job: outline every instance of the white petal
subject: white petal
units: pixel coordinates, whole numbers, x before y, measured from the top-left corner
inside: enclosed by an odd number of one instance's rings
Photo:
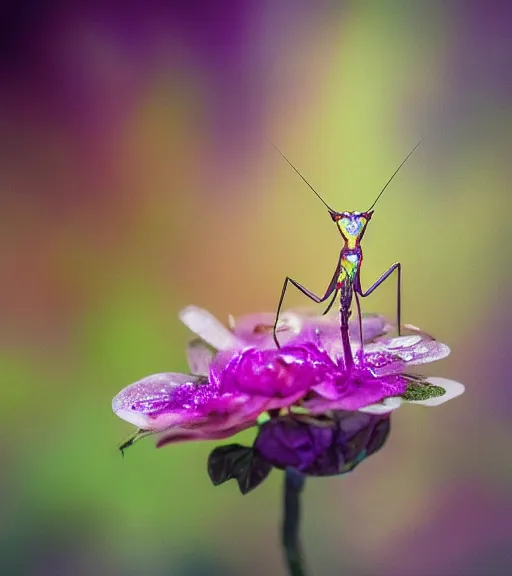
[[[386,414],[400,407],[402,403],[402,399],[398,397],[392,397],[384,399],[382,403],[378,403],[359,409],[360,412],[363,412],[376,415]]]
[[[210,313],[206,310],[193,306],[189,306],[180,311],[179,316],[182,322],[193,332],[199,336],[206,342],[218,350],[224,351],[236,348],[240,345],[237,339],[230,330],[226,327]]]
[[[302,328],[303,322],[300,316],[292,311],[288,311],[281,314],[277,326],[277,330],[286,330],[294,334],[299,334]]]
[[[213,359],[214,354],[212,351],[204,341],[199,339],[195,339],[188,344],[186,351],[187,359],[191,373],[195,375],[208,376],[210,365]]]
[[[372,343],[365,346],[365,352],[369,354],[377,352],[390,353],[409,365],[418,365],[433,362],[444,358],[450,354],[450,348],[446,345],[435,340],[417,335],[399,337],[388,340],[383,340]]]
[[[115,411],[116,415],[123,420],[135,426],[140,429],[144,430],[149,429],[150,425],[150,419],[144,414],[129,410],[120,409],[120,410]]]
[[[440,360],[448,356],[451,351],[447,345],[437,341],[427,341],[410,349],[410,354],[413,358],[405,357],[407,353],[399,354],[410,365],[418,365],[432,362]]]
[[[442,387],[445,391],[445,395],[430,398],[426,400],[416,401],[406,401],[407,403],[418,404],[425,406],[437,406],[462,394],[465,390],[464,384],[448,379],[440,377],[429,377],[426,382],[433,385]]]
[[[386,347],[389,349],[400,348],[408,348],[417,344],[422,341],[422,337],[418,335],[413,335],[411,336],[404,336],[396,337],[392,339],[388,342]]]

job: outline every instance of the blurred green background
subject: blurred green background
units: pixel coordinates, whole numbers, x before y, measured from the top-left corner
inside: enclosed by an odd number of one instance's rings
[[[404,321],[418,325],[452,347],[452,356],[427,371],[466,383],[465,396],[434,410],[411,406],[395,413],[388,446],[347,477],[310,480],[306,491],[303,539],[313,574],[441,576],[502,575],[512,573],[511,533],[512,489],[509,359],[511,229],[509,225],[512,128],[510,5],[504,2],[281,2],[222,2],[118,3],[11,3],[3,16],[0,57],[1,322],[2,438],[0,573],[8,575],[284,575],[279,539],[281,474],[276,471],[259,490],[243,498],[232,483],[214,489],[206,473],[206,458],[215,443],[192,443],[155,450],[151,439],[139,442],[122,460],[115,447],[131,430],[111,413],[110,400],[124,386],[155,371],[186,371],[184,349],[189,333],[178,321],[178,310],[191,303],[207,308],[220,318],[275,308],[284,276],[289,274],[318,293],[328,284],[340,246],[339,236],[323,206],[262,137],[268,135],[337,210],[364,210],[421,135],[427,139],[380,200],[364,241],[363,283],[367,286],[395,261],[403,262]],[[394,282],[364,302],[366,312],[394,313]],[[299,294],[292,294],[288,305],[306,304]]]

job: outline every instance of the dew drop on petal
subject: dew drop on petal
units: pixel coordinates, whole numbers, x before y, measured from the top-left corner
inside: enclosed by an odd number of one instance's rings
[[[389,341],[386,346],[388,349],[403,348],[407,348],[415,345],[422,341],[422,337],[418,335],[411,336],[403,336],[395,338]]]

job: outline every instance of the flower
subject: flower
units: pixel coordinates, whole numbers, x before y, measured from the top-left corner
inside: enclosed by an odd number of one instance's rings
[[[360,353],[360,342],[353,342],[354,365],[351,371],[346,371],[338,323],[332,317],[327,319],[304,315],[287,320],[286,326],[294,326],[295,320],[300,323],[293,334],[287,333],[282,348],[270,347],[263,330],[259,329],[260,347],[251,346],[230,352],[228,362],[223,355],[220,363],[213,359],[210,369],[210,378],[215,377],[226,390],[270,397],[269,408],[292,407],[297,403],[310,414],[317,415],[333,410],[360,411],[377,414],[387,413],[400,406],[405,401],[432,407],[463,393],[463,384],[442,378],[428,379],[409,373],[411,367],[442,359],[450,353],[449,347],[411,326],[414,334],[392,338],[383,338],[383,332],[390,328],[381,317],[375,316],[366,319],[366,329],[372,338]]]
[[[231,329],[227,328],[207,311],[191,306],[181,311],[180,318],[199,337],[191,341],[186,349],[191,374],[161,373],[146,377],[123,389],[112,401],[113,411],[121,418],[138,427],[141,435],[157,434],[159,447],[171,442],[198,439],[217,439],[229,436],[256,424],[258,416],[267,410],[285,407],[296,402],[319,377],[312,374],[315,368],[315,357],[323,355],[313,346],[309,356],[307,342],[299,347],[290,347],[287,353],[278,352],[272,337],[273,318],[271,314],[255,314],[243,317],[238,320],[230,319]],[[287,311],[279,327],[279,336],[289,341],[302,336],[315,325],[331,330],[335,322],[331,317],[316,318],[297,311]],[[390,327],[381,316],[372,315],[363,318],[363,335],[372,340]],[[259,378],[259,388],[251,389],[251,379]],[[304,380],[308,372],[310,379]],[[246,375],[246,386],[242,385]]]
[[[171,442],[199,439],[219,439],[227,437],[256,424],[258,416],[267,408],[265,399],[239,394],[221,393],[217,382],[209,382],[206,377],[174,373],[161,373],[146,377],[122,390],[113,400],[113,410],[121,418],[133,424],[145,433],[160,433],[157,443],[159,447]]]
[[[316,316],[308,312],[293,310],[284,313],[278,329],[281,348],[276,348],[272,335],[274,315],[270,314],[256,314],[230,320],[228,329],[207,311],[191,306],[180,312],[180,319],[198,336],[188,345],[187,354],[191,374],[165,373],[151,375],[125,388],[113,399],[113,410],[120,417],[138,427],[139,431],[125,446],[142,435],[157,434],[157,447],[176,441],[225,438],[256,425],[263,415],[270,414],[273,421],[284,411],[293,414],[300,412],[318,419],[328,417],[335,430],[341,419],[332,412],[361,412],[353,416],[366,421],[373,415],[385,415],[406,402],[434,406],[463,393],[463,385],[440,377],[428,379],[410,373],[410,367],[444,358],[451,352],[448,347],[416,329],[412,335],[389,338],[385,334],[392,328],[383,317],[376,315],[365,316],[362,320],[364,347],[362,352],[357,322],[351,325],[351,343],[354,360],[352,368],[347,371],[343,356],[338,319],[334,316]],[[259,431],[273,429],[278,424],[266,424]],[[319,437],[325,438],[328,432],[322,432]]]

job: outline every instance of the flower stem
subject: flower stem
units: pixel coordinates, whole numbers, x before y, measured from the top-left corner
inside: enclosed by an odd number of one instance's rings
[[[293,468],[288,468],[285,473],[284,496],[284,516],[282,528],[282,544],[284,548],[289,574],[292,576],[306,576],[306,572],[303,564],[303,559],[300,547],[299,536],[300,514],[300,495],[304,487],[305,479],[303,475]]]

